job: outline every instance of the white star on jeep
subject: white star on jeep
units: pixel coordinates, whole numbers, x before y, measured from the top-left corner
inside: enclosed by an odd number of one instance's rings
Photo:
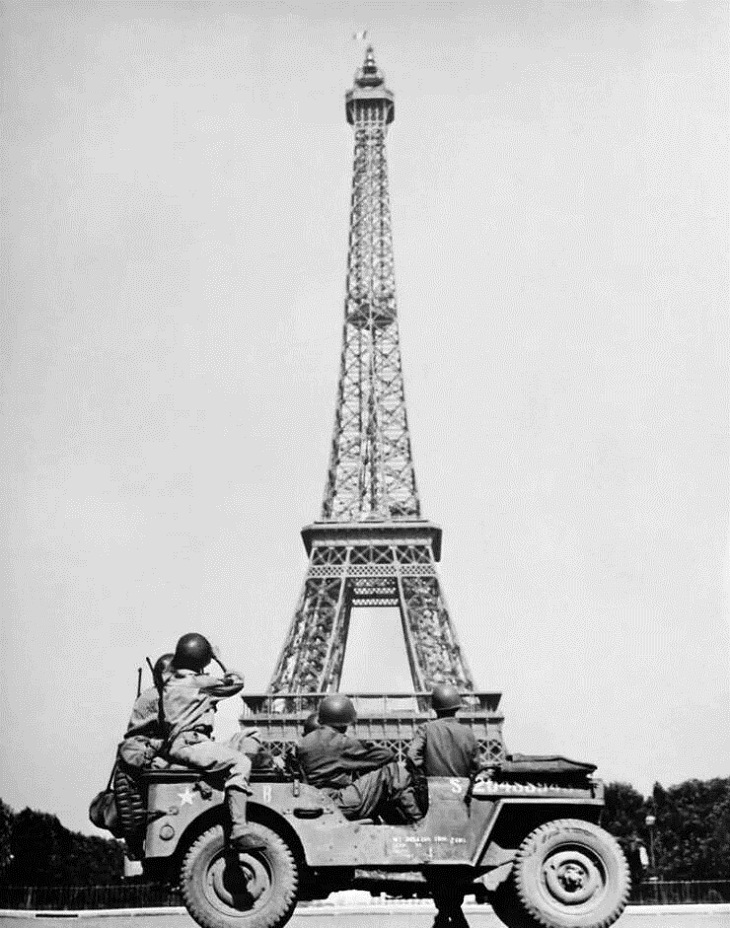
[[[194,801],[194,796],[192,791],[190,787],[186,787],[185,791],[181,793],[177,793],[183,805],[188,804],[193,805]]]

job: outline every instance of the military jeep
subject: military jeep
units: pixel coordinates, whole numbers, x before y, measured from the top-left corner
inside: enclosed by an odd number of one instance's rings
[[[325,694],[281,694],[244,697],[243,726],[257,726],[265,745],[253,771],[249,819],[265,847],[240,858],[228,850],[223,782],[191,768],[173,766],[145,771],[135,791],[122,779],[117,788],[129,854],[141,858],[147,877],[179,883],[188,912],[204,928],[280,928],[290,919],[298,900],[324,898],[332,891],[359,888],[395,896],[427,896],[431,877],[460,882],[481,901],[489,901],[500,919],[512,928],[605,928],[619,918],[630,890],[629,868],[616,841],[598,826],[603,800],[603,785],[592,777],[595,766],[557,758],[505,754],[496,693],[469,693],[458,718],[473,729],[480,744],[484,769],[476,779],[429,778],[427,812],[416,824],[391,824],[370,820],[348,821],[327,794],[303,781],[290,757],[304,720]],[[417,725],[429,718],[428,694],[352,695],[357,709],[356,736],[388,744],[401,760]]]

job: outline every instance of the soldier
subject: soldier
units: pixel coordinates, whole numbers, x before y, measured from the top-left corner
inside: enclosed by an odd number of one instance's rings
[[[423,817],[417,804],[410,779],[389,748],[361,741],[346,735],[346,728],[356,720],[356,712],[352,701],[344,695],[332,694],[321,700],[318,716],[319,727],[307,734],[300,740],[297,751],[300,768],[307,782],[328,792],[348,820],[395,814],[398,818],[413,822]]]
[[[173,672],[164,690],[163,702],[164,714],[168,728],[167,755],[172,760],[211,772],[226,772],[225,786],[226,802],[232,823],[230,843],[239,854],[262,848],[262,842],[248,829],[246,813],[251,765],[250,757],[231,746],[213,741],[212,732],[217,703],[240,692],[244,684],[243,676],[235,671],[226,671],[223,678],[206,675],[204,671],[213,658],[213,649],[205,636],[190,632],[179,639],[172,662]]]
[[[460,723],[456,715],[462,703],[458,690],[449,684],[438,684],[432,689],[431,700],[437,718],[418,727],[407,753],[407,765],[412,772],[418,791],[421,784],[427,789],[426,777],[433,776],[458,777],[473,777],[480,768],[478,743],[471,729]],[[432,928],[469,928],[462,909],[466,886],[458,881],[458,874],[454,873],[451,878],[445,880],[439,871],[426,868],[425,875],[438,911]]]
[[[479,771],[480,767],[478,744],[471,729],[460,723],[456,715],[462,703],[458,690],[450,684],[438,684],[433,688],[431,696],[432,707],[436,714],[436,719],[419,726],[409,747],[406,758],[409,768],[426,776],[471,777]]]
[[[160,713],[160,693],[166,681],[172,673],[171,664],[174,656],[171,652],[160,656],[153,667],[153,686],[146,689],[136,698],[124,738],[119,747],[119,757],[131,768],[141,768],[150,765],[162,748],[165,737],[164,726]]]

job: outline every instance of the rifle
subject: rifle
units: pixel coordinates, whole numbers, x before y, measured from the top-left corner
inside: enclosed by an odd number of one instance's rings
[[[166,720],[164,709],[163,697],[164,691],[164,682],[161,678],[159,679],[155,676],[154,667],[148,655],[145,660],[151,671],[154,685],[158,693],[158,722],[161,735],[166,743],[169,736],[169,727]]]

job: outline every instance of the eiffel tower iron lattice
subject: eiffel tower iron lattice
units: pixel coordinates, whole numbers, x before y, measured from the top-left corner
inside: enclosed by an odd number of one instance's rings
[[[440,558],[441,528],[421,518],[406,411],[396,307],[393,250],[385,144],[387,128],[394,118],[394,99],[369,47],[352,89],[346,95],[346,116],[355,133],[344,329],[334,433],[321,519],[301,531],[309,559],[305,581],[290,629],[269,686],[269,692],[325,692],[339,689],[352,608],[359,606],[398,606],[414,689],[421,692],[438,682],[450,682],[465,690],[473,690],[473,682],[445,603],[435,564]]]

